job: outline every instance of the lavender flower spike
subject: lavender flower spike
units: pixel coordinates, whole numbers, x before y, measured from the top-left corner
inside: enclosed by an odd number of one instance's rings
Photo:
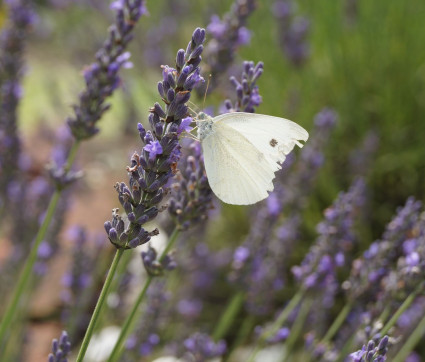
[[[256,82],[263,72],[263,62],[258,62],[256,66],[253,61],[244,61],[243,66],[243,71],[240,83],[234,76],[230,77],[230,82],[234,85],[237,97],[237,100],[233,105],[229,99],[224,102],[224,107],[223,112],[244,112],[255,113],[255,107],[257,107],[262,103],[262,98],[259,93],[259,89]]]
[[[149,122],[152,130],[147,130],[139,123],[138,128],[139,134],[143,144],[141,155],[134,153],[131,159],[131,166],[127,168],[130,178],[128,187],[124,182],[117,183],[115,187],[119,195],[119,200],[127,216],[128,222],[127,225],[115,209],[113,212],[113,220],[105,223],[105,228],[110,240],[116,247],[125,249],[134,248],[149,241],[151,236],[159,234],[157,229],[149,232],[144,229],[143,225],[157,216],[159,212],[167,208],[158,206],[168,190],[165,186],[174,174],[175,166],[180,158],[179,129],[184,119],[188,114],[186,103],[190,98],[192,89],[203,81],[199,66],[205,38],[205,29],[197,28],[194,32],[186,50],[178,50],[175,68],[163,65],[163,80],[158,83],[159,94],[165,105],[161,106],[158,102],[150,109]]]
[[[349,357],[351,362],[382,362],[387,360],[386,354],[388,349],[387,346],[388,346],[389,338],[388,336],[384,336],[379,342],[377,347],[373,340],[370,340],[367,345],[363,345],[362,349],[350,354]]]
[[[228,67],[232,64],[236,50],[241,45],[247,44],[250,40],[250,32],[245,26],[248,18],[256,7],[256,0],[235,0],[229,13],[225,14],[222,21],[217,15],[212,16],[210,24],[207,26],[207,30],[213,39],[209,41],[206,51],[209,67],[208,71],[212,76],[212,83],[209,88],[212,89],[216,80],[216,75],[224,74]]]
[[[59,340],[55,339],[53,340],[52,345],[52,353],[49,354],[48,358],[48,362],[67,362],[68,360],[68,354],[70,353],[71,349],[71,344],[68,338],[67,332],[63,331]]]
[[[20,156],[21,144],[17,128],[17,109],[20,97],[22,92],[20,83],[24,72],[24,64],[23,55],[27,35],[34,20],[34,14],[30,5],[32,1],[22,0],[7,1],[9,17],[9,22],[5,27],[0,36],[0,176],[0,206],[3,207],[8,204],[8,189],[12,182],[18,169],[18,161]]]
[[[69,118],[67,122],[74,136],[78,140],[83,140],[93,137],[98,131],[96,124],[99,120],[104,112],[110,108],[110,105],[104,103],[106,98],[112,95],[113,91],[119,86],[120,82],[118,74],[119,68],[129,66],[129,61],[130,53],[124,51],[133,37],[132,32],[136,23],[139,19],[146,11],[144,0],[119,0],[112,3],[111,7],[116,11],[116,20],[109,30],[109,37],[96,55],[96,61],[83,71],[86,83],[86,88],[80,95],[79,105],[73,105],[74,111],[74,116]]]
[[[192,361],[199,362],[207,360],[211,358],[223,356],[226,351],[226,344],[223,339],[215,343],[208,335],[200,333],[196,333],[184,341],[184,346],[187,351],[185,357],[187,356],[187,359]]]
[[[172,185],[172,193],[169,204],[169,212],[172,216],[176,224],[180,229],[184,230],[188,229],[191,225],[206,219],[208,210],[212,208],[212,192],[207,180],[200,143],[196,141],[190,145],[191,154],[186,158],[184,164],[180,167],[180,171],[176,176],[177,182]]]

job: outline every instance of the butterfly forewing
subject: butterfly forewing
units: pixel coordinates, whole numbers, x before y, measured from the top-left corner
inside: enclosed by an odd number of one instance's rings
[[[281,168],[280,164],[284,161],[287,154],[293,149],[296,144],[302,147],[301,141],[307,141],[308,133],[302,127],[291,121],[281,118],[257,114],[236,112],[221,115],[213,119],[212,131],[202,141],[206,172],[211,188],[218,197],[226,203],[243,205],[255,203],[267,197],[269,191],[273,191],[274,172]]]
[[[215,194],[223,201],[227,203],[241,205],[254,203],[268,197],[267,191],[271,191],[273,188],[272,180],[275,173],[269,166],[263,155],[250,143],[245,140],[238,132],[229,127],[224,126],[220,128],[206,138],[202,143],[204,154],[205,167],[210,186]]]
[[[287,119],[265,115],[239,112],[222,114],[214,119],[216,128],[220,128],[220,124],[225,124],[231,127],[240,133],[262,153],[263,153],[275,171],[281,168],[275,163],[281,163],[285,160],[285,156],[290,153],[296,144],[303,146],[297,141],[305,141],[309,138],[306,130],[297,124]]]

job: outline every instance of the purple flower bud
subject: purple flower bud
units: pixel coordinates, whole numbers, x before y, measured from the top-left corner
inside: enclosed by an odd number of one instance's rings
[[[187,117],[182,119],[178,129],[177,132],[178,136],[179,135],[183,132],[188,132],[188,133],[194,128],[189,125],[193,122],[193,118],[191,117]]]
[[[157,155],[162,154],[163,150],[161,144],[158,142],[160,141],[152,141],[143,148],[145,151],[149,152],[149,158],[150,160],[154,160]]]
[[[184,49],[180,49],[177,53],[176,60],[176,65],[178,70],[182,68],[184,66],[185,60],[185,53]]]

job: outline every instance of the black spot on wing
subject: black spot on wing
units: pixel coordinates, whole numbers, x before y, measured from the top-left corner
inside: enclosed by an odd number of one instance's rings
[[[275,147],[278,143],[276,139],[271,139],[270,141],[270,145],[273,147]]]

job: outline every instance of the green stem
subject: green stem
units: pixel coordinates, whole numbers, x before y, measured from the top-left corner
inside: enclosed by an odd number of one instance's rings
[[[285,346],[284,355],[283,361],[286,361],[286,357],[290,356],[292,352],[294,346],[302,330],[311,307],[313,301],[310,299],[302,302],[300,310],[292,327],[290,333],[289,337],[286,342],[284,346]]]
[[[422,318],[422,319],[406,341],[403,346],[392,360],[394,362],[403,362],[421,339],[425,331],[425,317]]]
[[[341,326],[345,320],[348,314],[351,310],[352,308],[353,302],[348,302],[340,312],[327,332],[320,343],[324,344],[330,341],[338,330],[339,330]]]
[[[256,319],[253,315],[248,315],[243,321],[242,325],[239,329],[234,342],[231,344],[227,354],[223,357],[222,362],[226,362],[234,360],[231,357],[233,352],[243,343],[249,335],[255,325]]]
[[[117,249],[109,271],[97,302],[92,316],[77,357],[76,362],[82,362],[84,358],[86,352],[91,338],[98,318],[100,314],[101,309],[106,299],[110,285],[112,281],[116,271],[118,265],[122,255],[126,249]]]
[[[337,359],[337,362],[341,362],[345,361],[348,354],[352,349],[353,347],[353,343],[355,339],[357,330],[349,337],[349,338],[345,343],[339,353],[339,355]]]
[[[416,297],[417,295],[417,291],[414,291],[408,296],[402,304],[393,315],[391,318],[385,325],[380,332],[382,336],[386,335],[389,330],[396,322],[401,315],[412,303]]]
[[[213,340],[217,341],[223,337],[227,332],[231,326],[235,319],[243,304],[244,299],[245,299],[243,291],[238,291],[232,298],[228,304],[217,325],[214,331],[213,336]]]
[[[49,203],[44,220],[37,234],[33,245],[31,249],[27,260],[16,284],[13,295],[8,306],[5,311],[4,317],[0,326],[0,350],[5,350],[1,347],[6,341],[7,334],[10,330],[10,326],[21,304],[22,295],[27,288],[32,275],[32,271],[38,255],[38,250],[41,243],[45,238],[49,226],[54,214],[61,194],[61,190],[56,190],[53,195]],[[72,146],[70,150],[65,168],[65,173],[69,170],[76,156],[80,142],[75,142]]]
[[[154,277],[149,275],[144,286],[132,308],[124,323],[117,341],[113,349],[109,358],[108,357],[108,362],[112,362],[117,361],[120,356],[123,345],[129,334],[133,329],[136,319],[135,317],[138,310]],[[160,257],[160,262],[165,257],[173,246],[179,234],[179,230],[175,228],[170,237],[167,245],[165,249],[162,253]]]
[[[280,314],[277,319],[273,324],[271,328],[263,333],[259,338],[247,362],[253,362],[259,350],[263,347],[267,340],[269,338],[274,335],[283,324],[289,316],[293,310],[298,304],[302,298],[305,292],[305,289],[300,289],[292,298],[290,301]]]

